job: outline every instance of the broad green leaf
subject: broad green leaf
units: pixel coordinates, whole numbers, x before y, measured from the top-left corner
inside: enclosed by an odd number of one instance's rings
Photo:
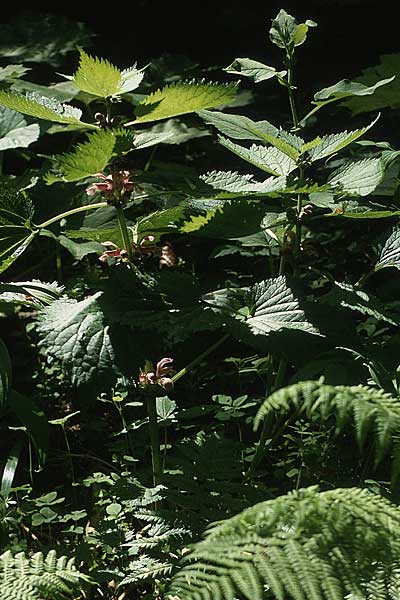
[[[198,112],[199,116],[203,118],[205,122],[213,125],[222,133],[235,139],[244,139],[261,140],[274,146],[295,161],[299,157],[304,141],[300,137],[276,128],[267,121],[255,122],[245,117],[237,115],[230,115],[223,113],[202,110]]]
[[[32,92],[38,94],[39,96],[46,97],[50,99],[54,99],[61,103],[69,102],[79,94],[79,90],[73,85],[71,81],[64,81],[50,86],[46,86],[23,80],[17,80],[11,87],[11,91],[25,94],[28,92]]]
[[[41,339],[40,345],[47,355],[59,360],[70,377],[72,385],[92,384],[96,386],[105,381],[109,382],[114,380],[116,375],[115,355],[101,301],[103,293],[99,292],[79,302],[66,298],[59,299],[43,310],[39,317],[37,331]]]
[[[54,300],[59,299],[65,289],[55,282],[51,283],[46,283],[39,280],[7,283],[0,283],[0,303],[6,303],[32,307],[36,309],[40,309],[47,305],[51,304]]]
[[[161,143],[176,143],[172,142],[173,138],[173,132],[167,130],[158,132],[153,130],[149,130],[143,132],[137,133],[134,138],[132,144],[135,149],[139,149],[149,147]]]
[[[378,117],[368,125],[364,127],[351,132],[346,131],[335,134],[331,134],[323,136],[318,144],[309,151],[309,156],[312,162],[316,161],[336,153],[349,145],[359,138],[377,122],[379,115]]]
[[[129,228],[132,230],[134,243],[138,244],[144,236],[151,234],[155,237],[155,241],[158,241],[163,234],[176,232],[178,229],[180,224],[183,222],[189,211],[185,204],[181,204],[164,210],[155,212],[140,218],[138,220],[135,227]]]
[[[8,108],[0,106],[0,152],[10,148],[27,147],[39,138],[40,129],[38,124],[27,125],[26,120],[18,113]]]
[[[296,162],[277,148],[261,146],[253,144],[250,148],[243,147],[230,141],[229,139],[218,136],[218,140],[222,145],[235,154],[250,163],[264,171],[276,176],[281,175],[287,175],[294,170],[297,166]]]
[[[75,260],[81,260],[85,257],[91,254],[99,254],[103,252],[105,248],[99,243],[95,241],[79,243],[75,242],[64,235],[56,236],[59,244],[68,250]]]
[[[332,186],[340,185],[344,191],[361,196],[366,196],[373,192],[381,181],[384,175],[384,168],[381,158],[371,158],[353,162],[347,163],[329,176],[328,181]]]
[[[25,192],[15,192],[7,188],[7,186],[0,187],[0,273],[4,272],[24,251],[37,234],[31,229],[30,220],[32,216],[32,208],[29,200]]]
[[[261,232],[261,222],[265,214],[265,208],[258,201],[254,202],[225,202],[223,206],[208,210],[205,215],[198,215],[192,216],[180,226],[181,233],[191,233],[203,237],[217,239],[231,239],[235,240],[244,236],[249,236]]]
[[[315,93],[314,98],[315,104],[321,102],[339,100],[353,96],[368,96],[375,94],[376,90],[382,86],[386,85],[394,80],[395,76],[386,79],[380,80],[373,85],[368,86],[356,81],[351,81],[347,79],[342,80],[332,86],[323,89]]]
[[[272,21],[272,25],[269,33],[271,41],[280,48],[286,49],[289,53],[293,52],[294,47],[301,45],[305,42],[309,26],[310,27],[315,27],[316,25],[315,21],[308,20],[304,23],[298,24],[295,18],[287,13],[284,9],[281,9],[276,17]]]
[[[275,135],[279,134],[279,129],[267,121],[262,121],[256,122],[244,116],[229,114],[216,111],[200,110],[196,112],[206,123],[214,126],[223,134],[234,139],[256,140],[266,142],[263,133]]]
[[[11,360],[6,345],[0,337],[0,409],[3,407],[7,400],[8,394],[11,386],[12,372]]]
[[[80,120],[82,113],[79,109],[66,104],[62,104],[56,100],[39,95],[33,92],[28,93],[24,95],[7,91],[0,90],[0,104],[10,109],[36,118],[60,123],[73,124],[81,124]],[[97,129],[97,126],[85,124],[85,126]]]
[[[384,87],[379,87],[373,95],[354,96],[346,99],[340,104],[351,110],[352,114],[355,115],[366,112],[381,110],[385,108],[398,109],[400,106],[399,93],[400,95],[400,52],[390,54],[381,55],[379,64],[363,69],[360,76],[356,77],[355,82],[359,85],[370,86],[379,78],[391,84]]]
[[[375,271],[379,270],[386,267],[392,267],[396,268],[400,270],[400,229],[395,229],[388,238],[381,249],[379,255],[378,260],[375,266]]]
[[[222,70],[232,74],[242,75],[251,79],[255,83],[267,80],[276,76],[284,77],[288,71],[282,71],[278,72],[275,68],[248,58],[236,58],[231,65]]]
[[[214,311],[220,312],[226,322],[229,329],[238,337],[247,337],[249,333],[256,336],[264,336],[287,329],[295,329],[314,334],[319,335],[314,326],[307,321],[305,314],[300,307],[284,276],[258,282],[248,290],[236,288],[221,290],[207,294],[203,297],[203,301],[212,307]]]
[[[67,230],[63,232],[66,237],[73,240],[75,239],[92,240],[93,242],[102,243],[106,241],[111,241],[121,248],[123,246],[123,242],[120,230],[118,226],[114,228],[82,228],[78,230]]]
[[[100,130],[87,135],[88,140],[76,146],[73,152],[65,154],[55,157],[56,170],[59,174],[46,173],[46,181],[49,185],[58,181],[71,182],[80,180],[94,175],[103,171],[108,164],[112,156],[117,139],[113,132],[105,130]]]
[[[171,84],[148,95],[135,109],[136,119],[133,123],[151,122],[201,110],[220,106],[224,104],[228,104],[234,99],[237,92],[237,84],[228,84],[208,83],[202,82],[175,83]]]
[[[136,66],[121,71],[107,60],[101,58],[93,57],[81,50],[79,66],[72,79],[77,88],[87,93],[104,98],[116,96],[129,92],[137,88],[143,78],[143,71],[136,69]]]
[[[253,175],[248,174],[242,175],[236,172],[228,171],[229,172],[217,171],[213,171],[200,176],[200,178],[208,185],[217,190],[223,190],[229,192],[234,192],[254,194],[255,193],[266,194],[286,188],[286,177],[271,177],[261,182],[254,181]]]

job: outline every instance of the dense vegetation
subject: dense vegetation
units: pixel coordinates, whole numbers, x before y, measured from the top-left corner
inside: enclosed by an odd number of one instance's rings
[[[23,21],[13,30],[4,28],[0,51],[0,325],[0,600],[62,599],[243,600],[399,599],[400,539],[400,411],[398,271],[400,267],[399,155],[389,121],[399,107],[400,55],[388,55],[353,81],[342,79],[307,96],[295,74],[307,36],[319,34],[315,21],[298,22],[282,8],[270,24],[269,43],[279,51],[281,63],[271,66],[250,58],[237,58],[222,71],[202,70],[184,57],[164,55],[148,64],[120,68],[90,49],[91,35],[81,24]]]

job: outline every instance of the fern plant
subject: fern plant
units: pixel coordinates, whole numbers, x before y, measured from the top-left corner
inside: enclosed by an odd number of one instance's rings
[[[166,597],[170,600],[262,600],[267,598],[303,600],[343,600],[343,598],[384,600],[397,597],[400,562],[400,509],[385,499],[366,490],[356,488],[338,489],[322,492],[311,486],[256,505],[228,520],[211,526],[204,540],[195,545],[183,559],[180,571],[174,576]]]
[[[81,589],[92,580],[76,569],[73,558],[69,559],[65,556],[57,557],[56,550],[51,550],[45,555],[39,552],[28,558],[23,551],[14,555],[9,550],[0,556],[0,600],[63,600],[77,598]]]

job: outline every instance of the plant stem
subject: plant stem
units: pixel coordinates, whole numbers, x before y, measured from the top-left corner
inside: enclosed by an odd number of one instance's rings
[[[265,418],[262,428],[256,451],[245,475],[245,479],[250,479],[253,475],[264,455],[266,450],[266,443],[268,438],[270,422]],[[275,381],[274,387],[271,393],[279,389],[282,385],[286,370],[287,364],[287,358],[284,354],[280,360]]]
[[[107,202],[101,202],[99,203],[91,204],[75,208],[60,214],[40,224],[35,226],[40,229],[45,228],[54,223],[68,217],[78,213],[108,206]]]
[[[147,412],[149,420],[149,430],[151,450],[152,464],[153,484],[155,488],[160,482],[162,473],[161,460],[160,446],[159,431],[156,408],[156,396],[150,393],[147,397]]]
[[[132,259],[132,246],[128,229],[123,209],[122,204],[117,204],[119,205],[115,205],[119,226],[120,231],[123,242],[123,246],[128,254],[129,261]]]
[[[201,354],[197,357],[185,367],[182,369],[171,378],[173,383],[177,381],[191,370],[198,364],[206,357],[226,341],[230,337],[229,334],[226,334],[218,340],[211,346]]]
[[[293,65],[291,59],[288,67],[287,86],[289,98],[289,102],[291,111],[292,119],[294,128],[297,130],[299,123],[293,90],[292,84],[293,80]]]

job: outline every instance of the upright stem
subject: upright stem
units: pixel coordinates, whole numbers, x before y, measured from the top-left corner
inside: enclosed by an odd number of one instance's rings
[[[155,488],[160,482],[162,473],[160,448],[159,429],[158,424],[156,406],[156,397],[150,392],[147,397],[147,412],[149,420],[149,430],[151,449],[152,464],[153,484]]]
[[[186,374],[198,364],[206,357],[221,345],[229,338],[229,334],[226,334],[191,362],[172,377],[172,383],[177,381]]]
[[[289,100],[292,118],[294,128],[297,129],[299,122],[295,101],[292,84],[293,84],[293,67],[292,60],[290,59],[288,70],[288,74],[287,79]]]
[[[128,257],[131,261],[132,255],[132,246],[128,230],[124,213],[122,205],[118,204],[119,205],[115,205],[119,226],[124,248],[128,254]]]

